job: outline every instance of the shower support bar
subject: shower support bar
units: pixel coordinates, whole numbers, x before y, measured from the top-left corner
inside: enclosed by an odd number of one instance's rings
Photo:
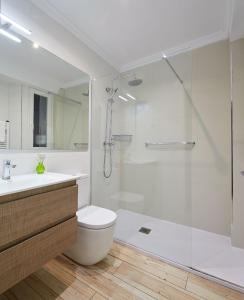
[[[145,142],[145,147],[156,146],[160,147],[161,146],[165,147],[166,146],[189,146],[193,147],[195,146],[195,142],[193,141],[194,142],[180,141],[176,141],[174,142]]]

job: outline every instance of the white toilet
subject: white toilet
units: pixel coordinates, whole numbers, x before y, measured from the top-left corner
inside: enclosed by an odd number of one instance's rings
[[[89,205],[83,208],[84,204],[89,204],[89,192],[88,194],[89,187],[88,178],[83,178],[79,184],[79,197],[78,206],[79,208],[76,214],[78,223],[77,234],[77,241],[65,254],[78,263],[84,265],[91,265],[95,264],[105,258],[111,247],[113,242],[113,238],[115,223],[117,218],[117,214],[110,210],[95,206]]]

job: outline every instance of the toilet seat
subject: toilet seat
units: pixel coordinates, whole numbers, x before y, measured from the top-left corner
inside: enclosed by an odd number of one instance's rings
[[[78,225],[85,228],[92,229],[104,229],[110,227],[115,223],[117,216],[113,211],[104,208],[93,206],[88,206],[79,210],[78,210],[76,214],[77,216]]]

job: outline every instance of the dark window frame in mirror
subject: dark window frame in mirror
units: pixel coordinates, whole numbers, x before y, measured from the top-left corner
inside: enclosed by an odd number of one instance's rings
[[[48,98],[43,96],[36,93],[34,93],[34,97],[33,122],[33,147],[47,147],[47,116],[48,102]]]

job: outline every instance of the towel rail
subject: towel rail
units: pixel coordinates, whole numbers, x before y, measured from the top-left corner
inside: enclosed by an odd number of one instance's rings
[[[9,149],[9,135],[10,129],[9,131],[10,127],[9,129],[10,125],[10,123],[7,119],[7,121],[0,121],[0,127],[1,125],[0,132],[1,133],[0,140],[0,150],[5,150]]]

